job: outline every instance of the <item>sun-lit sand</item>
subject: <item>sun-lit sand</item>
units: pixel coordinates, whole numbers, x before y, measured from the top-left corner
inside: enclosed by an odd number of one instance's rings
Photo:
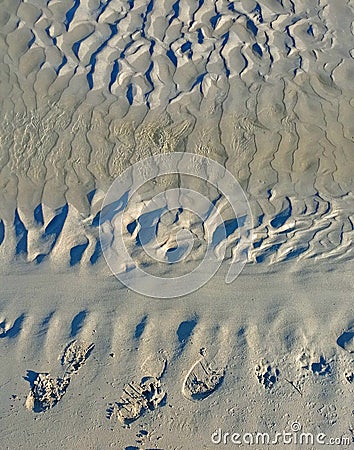
[[[354,442],[353,392],[354,374],[353,238],[354,234],[354,6],[352,1],[270,0],[161,0],[3,0],[0,5],[0,356],[0,444],[4,449],[135,449],[292,448],[317,449],[333,442],[340,448],[349,448]],[[130,177],[126,194],[104,203],[109,187],[128,168],[151,156],[155,157],[140,168],[141,176],[154,175],[127,201],[139,178]],[[169,278],[192,273],[199,289],[188,282],[179,285],[186,295],[172,299],[170,283],[154,284],[153,276]],[[181,162],[178,171],[160,176],[169,154],[190,153],[189,168],[201,176],[192,176]],[[211,246],[221,267],[206,284],[198,264]],[[141,266],[148,274],[137,293],[120,282],[131,278]],[[209,182],[219,173],[212,163],[202,164],[201,156],[218,163],[232,178],[222,178],[217,186]],[[228,283],[228,269],[241,258],[243,271],[232,283]],[[246,196],[229,203],[224,196],[239,185]],[[123,240],[131,258],[113,251],[119,239]],[[159,215],[162,200],[174,206],[173,211]],[[155,210],[149,201],[158,194]],[[210,203],[198,202],[201,193]],[[195,197],[180,189],[199,192]]]

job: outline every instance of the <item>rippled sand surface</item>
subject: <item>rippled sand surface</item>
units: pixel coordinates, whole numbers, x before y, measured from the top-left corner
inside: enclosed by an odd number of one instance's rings
[[[243,433],[295,431],[297,425],[315,436],[322,431],[329,438],[349,438],[339,444],[346,449],[354,438],[353,404],[354,372],[353,251],[354,219],[354,1],[296,0],[155,0],[4,0],[0,2],[0,254],[0,439],[2,448],[93,449],[212,449],[221,435],[220,448],[238,447],[223,433]],[[152,299],[129,290],[113,277],[106,261],[107,246],[100,241],[100,226],[114,223],[110,214],[126,207],[121,237],[133,258],[117,253],[115,271],[132,276],[137,267],[147,268],[150,274],[168,277],[194,270],[211,241],[217,258],[224,261],[220,270],[203,288],[172,300],[160,290]],[[248,224],[222,198],[230,185],[210,186],[213,173],[200,164],[200,156],[222,165],[242,188],[252,217],[247,246],[241,246],[240,236]],[[124,196],[104,209],[104,198],[111,184],[130,167],[154,155],[145,172],[156,174],[126,206]],[[219,221],[211,214],[198,218],[195,198],[180,195],[174,215],[159,217],[157,206],[148,216],[145,209],[154,195],[185,187],[202,194],[222,213]],[[179,173],[162,176],[164,156],[176,153],[191,153],[191,165],[201,178]],[[239,256],[241,247],[247,262],[240,276],[231,284],[224,283],[226,270]],[[155,227],[157,241],[150,247],[157,259],[144,252],[145,233]],[[170,258],[181,247],[189,257],[174,266]],[[189,236],[177,238],[179,230],[188,230]],[[310,443],[306,448],[317,449],[319,442]],[[269,442],[261,448],[274,448]]]

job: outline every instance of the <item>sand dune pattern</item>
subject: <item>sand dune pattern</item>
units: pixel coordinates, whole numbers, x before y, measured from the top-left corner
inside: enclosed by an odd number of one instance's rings
[[[146,156],[177,151],[189,151],[215,159],[233,173],[247,194],[255,221],[253,244],[248,254],[250,262],[269,263],[302,258],[345,260],[353,257],[354,209],[353,194],[354,146],[352,69],[354,53],[354,40],[352,22],[353,6],[351,1],[328,4],[316,1],[304,12],[302,2],[266,0],[241,2],[172,0],[163,2],[131,1],[56,0],[29,2],[6,0],[0,16],[1,51],[0,190],[0,259],[8,261],[19,255],[25,260],[40,263],[45,259],[66,264],[92,265],[99,260],[98,219],[104,194],[114,179],[128,166]],[[190,218],[180,215],[180,226],[190,226]],[[139,214],[130,221],[139,225]],[[231,235],[236,227],[228,222]]]

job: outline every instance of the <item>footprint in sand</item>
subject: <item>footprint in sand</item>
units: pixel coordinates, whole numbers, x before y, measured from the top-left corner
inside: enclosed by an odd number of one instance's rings
[[[43,412],[55,406],[65,394],[71,380],[71,376],[79,370],[86,361],[94,347],[94,344],[86,346],[73,340],[65,349],[62,357],[61,362],[65,370],[62,377],[53,378],[49,373],[38,373],[31,371],[27,371],[26,381],[29,381],[31,388],[26,400],[25,406],[35,412]]]
[[[91,344],[88,346],[81,344],[74,340],[66,347],[63,353],[61,360],[62,365],[66,368],[66,374],[70,375],[76,373],[85,363],[87,359],[90,355],[94,347],[94,344]]]
[[[26,379],[31,383],[31,390],[27,397],[25,404],[26,407],[34,412],[43,412],[53,407],[58,403],[65,393],[70,383],[70,378],[64,375],[64,378],[52,378],[49,373],[37,373],[29,371]]]
[[[110,404],[107,410],[107,418],[111,419],[116,418],[124,425],[129,425],[144,415],[148,411],[152,411],[165,404],[167,396],[161,385],[161,379],[167,367],[167,360],[162,350],[158,353],[148,358],[142,365],[141,369],[148,375],[142,378],[139,383],[132,381],[123,388],[123,393],[119,401]]]
[[[139,384],[133,381],[124,387],[121,399],[113,404],[111,404],[107,411],[108,416],[111,420],[114,416],[125,425],[129,425],[150,410],[151,411],[162,405],[166,397],[166,395],[161,386],[161,383],[159,379],[152,377],[147,377],[142,379]]]
[[[183,395],[190,400],[196,401],[205,399],[219,388],[224,380],[225,373],[224,369],[212,368],[205,355],[205,349],[201,349],[201,358],[192,366],[187,375],[183,384],[182,391]]]
[[[263,385],[265,389],[272,389],[278,380],[280,373],[280,371],[276,368],[274,369],[267,361],[263,360],[262,359],[261,363],[256,366],[255,371],[256,375],[258,379],[259,383]]]

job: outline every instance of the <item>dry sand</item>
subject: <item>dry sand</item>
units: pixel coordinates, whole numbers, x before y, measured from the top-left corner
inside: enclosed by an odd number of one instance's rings
[[[239,447],[236,432],[246,448],[257,432],[269,434],[271,441],[278,432],[313,433],[315,443],[268,443],[255,444],[250,448],[319,449],[335,437],[341,449],[354,444],[354,318],[353,295],[354,175],[354,1],[304,0],[199,0],[101,0],[3,0],[0,4],[0,187],[0,447],[7,449],[203,449]],[[233,226],[232,212],[208,183],[185,176],[160,178],[146,185],[127,211],[124,236],[137,266],[149,263],[149,270],[167,276],[190,271],[201,259],[207,240],[204,224],[186,209],[160,222],[158,253],[165,262],[176,244],[175,233],[182,228],[192,231],[196,243],[187,262],[174,265],[150,262],[136,245],[148,200],[157,192],[184,185],[200,191],[220,209],[227,228],[225,260],[219,272],[201,289],[177,299],[149,298],[127,289],[113,276],[103,256],[99,238],[100,215],[105,195],[114,180],[128,167],[148,156],[186,152],[207,157],[223,165],[242,186],[252,211],[253,229],[245,269],[233,283],[225,284],[225,274],[239,247],[239,230]],[[119,261],[121,271],[132,269],[124,258]],[[212,233],[217,230],[217,222],[209,221]]]

